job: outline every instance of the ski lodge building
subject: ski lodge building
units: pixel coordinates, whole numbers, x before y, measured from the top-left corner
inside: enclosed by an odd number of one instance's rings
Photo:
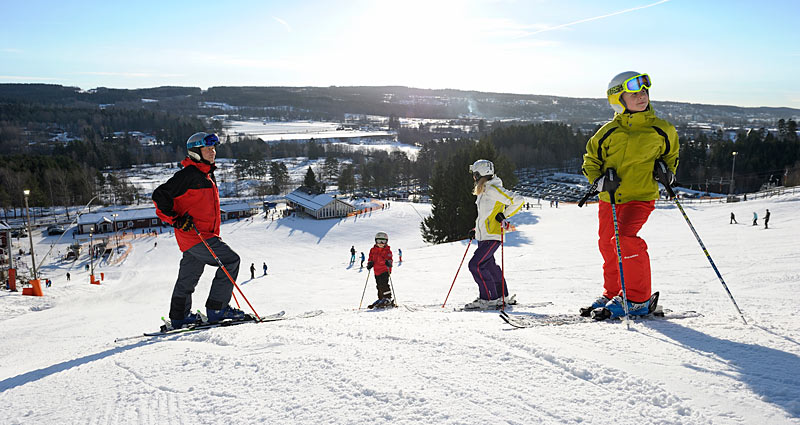
[[[301,211],[317,219],[321,219],[345,217],[356,210],[354,206],[340,199],[338,199],[326,194],[312,194],[308,188],[301,187],[288,194],[285,198],[289,206],[297,211]]]
[[[161,226],[161,219],[156,215],[155,208],[148,208],[146,209],[137,209],[119,210],[115,212],[103,212],[82,214],[79,218],[77,224],[78,234],[87,234],[91,232],[95,234],[106,233],[122,230],[129,230],[147,228],[153,228]]]

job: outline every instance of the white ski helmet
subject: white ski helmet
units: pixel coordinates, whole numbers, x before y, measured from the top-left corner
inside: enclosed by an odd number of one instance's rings
[[[627,92],[633,93],[649,89],[651,85],[651,81],[649,75],[633,71],[627,71],[619,74],[612,78],[607,87],[607,97],[610,105],[616,113],[623,113],[627,107],[622,100],[622,93]]]
[[[384,240],[382,241],[388,242],[388,236],[386,232],[384,232],[380,231],[382,232],[377,232],[375,236],[375,241]]]
[[[188,138],[186,144],[188,156],[194,160],[199,162],[203,160],[201,152],[201,147],[208,147],[217,145],[219,143],[219,139],[216,134],[201,132],[197,132]]]
[[[487,176],[490,177],[494,175],[494,166],[492,162],[484,159],[481,159],[476,161],[471,165],[469,169],[477,179],[478,178]]]

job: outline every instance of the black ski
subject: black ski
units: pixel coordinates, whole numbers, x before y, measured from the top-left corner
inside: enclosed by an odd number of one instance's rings
[[[148,332],[138,335],[126,337],[116,338],[115,342],[144,338],[156,338],[193,332],[222,327],[226,327],[249,323],[260,323],[271,322],[290,319],[314,317],[323,314],[321,310],[310,311],[296,316],[286,316],[284,310],[267,316],[262,316],[259,320],[249,316],[247,319],[239,320],[225,320],[214,323],[203,323],[183,328],[166,331]]]

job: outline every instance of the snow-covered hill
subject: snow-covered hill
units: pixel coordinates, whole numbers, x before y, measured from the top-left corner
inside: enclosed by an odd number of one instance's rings
[[[445,309],[440,309],[466,248],[465,242],[430,246],[421,241],[419,225],[430,206],[393,202],[390,208],[353,219],[317,221],[298,218],[229,222],[222,227],[222,236],[242,257],[238,283],[260,315],[286,309],[288,316],[319,308],[325,312],[317,317],[204,331],[164,339],[114,343],[115,338],[157,329],[167,311],[180,256],[173,237],[165,234],[133,240],[129,254],[120,264],[102,264],[103,285],[89,285],[83,262],[46,264],[43,273],[54,281],[42,299],[0,292],[0,402],[4,407],[0,424],[168,424],[255,423],[282,424],[597,424],[800,424],[800,240],[800,195],[739,203],[685,207],[750,325],[745,326],[676,207],[658,207],[642,232],[651,252],[654,286],[665,309],[701,311],[702,317],[665,321],[636,321],[628,331],[623,323],[587,323],[516,330],[503,323],[495,312],[454,312],[451,308],[475,299],[477,289],[464,265]],[[584,208],[563,204],[558,208],[530,209],[512,219],[519,231],[508,235],[503,254],[509,286],[521,303],[553,302],[545,307],[516,307],[513,313],[571,313],[601,293],[601,259],[596,247],[596,204]],[[375,299],[375,281],[356,265],[348,266],[350,245],[367,254],[376,231],[388,231],[393,252],[403,249],[403,263],[397,265],[391,278],[400,304],[431,307],[382,311],[356,310],[367,280],[365,305]],[[195,294],[195,307],[203,307],[213,273],[208,267]],[[769,230],[746,222],[755,210],[762,216],[766,207],[773,213]],[[741,224],[728,224],[730,211],[736,212]],[[249,264],[256,263],[256,279],[250,279]],[[261,262],[269,264],[269,275],[261,276]]]

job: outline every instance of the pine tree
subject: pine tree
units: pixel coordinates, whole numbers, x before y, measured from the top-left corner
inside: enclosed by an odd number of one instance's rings
[[[468,170],[469,165],[479,159],[488,159],[494,163],[496,173],[503,181],[505,187],[513,187],[517,182],[511,163],[506,157],[497,154],[493,145],[488,140],[469,147],[463,148],[438,163],[435,167],[430,186],[430,191],[432,206],[431,215],[423,220],[421,227],[423,239],[430,243],[441,243],[457,241],[466,238],[469,230],[475,227],[475,221],[477,217],[477,210],[475,204],[475,197],[472,193],[474,181]]]
[[[303,185],[312,191],[316,193],[318,189],[318,183],[316,179],[316,176],[311,167],[309,166],[305,177]]]

